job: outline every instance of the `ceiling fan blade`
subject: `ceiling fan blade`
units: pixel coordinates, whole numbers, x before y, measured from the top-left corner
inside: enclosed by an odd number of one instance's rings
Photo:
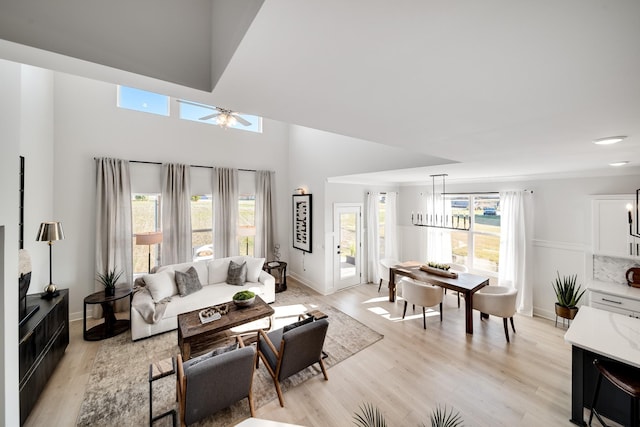
[[[216,113],[204,116],[198,119],[205,121],[216,117],[221,113],[216,112]]]
[[[252,123],[248,121],[242,117],[237,113],[235,113],[231,114],[235,117],[237,121],[245,126],[250,126],[251,124]]]

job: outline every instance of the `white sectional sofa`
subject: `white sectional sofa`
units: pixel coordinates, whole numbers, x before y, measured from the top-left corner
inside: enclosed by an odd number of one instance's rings
[[[210,260],[197,261],[159,267],[156,272],[137,279],[131,308],[131,329],[132,339],[136,340],[164,332],[176,329],[178,314],[200,309],[231,300],[234,294],[242,290],[251,290],[261,297],[266,303],[275,302],[275,278],[261,269],[265,259],[240,256]],[[192,266],[195,270],[202,288],[184,296],[180,295],[175,278],[175,271],[186,273]],[[246,262],[247,270],[246,282],[241,286],[226,284],[230,261],[239,264]]]

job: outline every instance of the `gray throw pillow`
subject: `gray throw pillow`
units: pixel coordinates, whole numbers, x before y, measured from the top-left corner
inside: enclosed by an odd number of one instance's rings
[[[288,331],[300,326],[310,323],[314,321],[314,317],[308,317],[300,321],[287,325],[286,324],[283,328],[283,332],[285,333]]]
[[[198,364],[199,363],[221,354],[235,350],[239,347],[237,343],[232,344],[224,347],[217,348],[209,352],[184,362],[183,366],[185,370]]]
[[[197,272],[194,267],[190,267],[186,272],[175,271],[175,279],[178,289],[180,295],[185,296],[195,292],[202,289],[202,285],[199,279]]]
[[[233,261],[230,261],[227,276],[226,283],[233,285],[242,286],[246,282],[247,270],[246,262],[241,263],[243,264],[238,264]]]

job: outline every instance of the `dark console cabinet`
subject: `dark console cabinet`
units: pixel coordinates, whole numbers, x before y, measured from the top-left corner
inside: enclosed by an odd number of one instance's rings
[[[42,391],[64,353],[69,341],[69,312],[68,306],[69,298],[67,289],[59,290],[59,295],[48,300],[40,298],[40,294],[27,296],[27,305],[39,305],[40,309],[26,322],[19,328],[19,382],[20,404],[20,424],[24,423]]]

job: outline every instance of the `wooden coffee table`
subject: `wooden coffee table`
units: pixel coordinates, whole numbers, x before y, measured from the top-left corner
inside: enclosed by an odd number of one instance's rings
[[[241,307],[237,306],[231,301],[227,302],[229,309],[228,313],[224,315],[219,319],[205,324],[202,323],[199,317],[199,313],[202,309],[189,312],[178,315],[178,344],[180,348],[183,360],[188,360],[194,355],[202,353],[211,348],[217,343],[234,335],[229,329],[267,317],[271,318],[275,310],[258,296],[256,296],[254,304],[248,307]]]

